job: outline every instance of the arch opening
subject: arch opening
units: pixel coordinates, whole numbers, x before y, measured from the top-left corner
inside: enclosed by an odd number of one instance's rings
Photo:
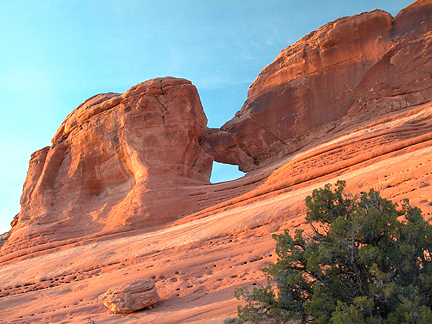
[[[213,167],[210,179],[211,184],[235,180],[244,176],[246,174],[241,171],[238,170],[238,166],[237,165],[233,165],[216,162],[214,160],[213,165]]]

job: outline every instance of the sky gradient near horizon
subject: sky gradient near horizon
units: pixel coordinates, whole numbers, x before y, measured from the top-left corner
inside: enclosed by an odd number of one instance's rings
[[[246,99],[248,88],[263,68],[274,60],[281,50],[326,23],[338,18],[376,9],[386,10],[394,16],[413,1],[403,0],[287,0],[283,1],[229,0],[140,1],[136,0],[75,0],[27,1],[1,0],[0,32],[2,43],[0,50],[0,69],[2,76],[0,83],[0,234],[9,230],[11,221],[20,208],[19,203],[31,153],[49,145],[51,139],[66,116],[86,99],[98,93],[111,92],[122,93],[137,83],[159,76],[174,76],[191,80],[198,90],[210,127],[219,127],[234,116]],[[241,176],[237,170],[216,165],[212,177],[213,183]]]

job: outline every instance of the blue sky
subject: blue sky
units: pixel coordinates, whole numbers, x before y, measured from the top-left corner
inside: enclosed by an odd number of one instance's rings
[[[234,116],[245,100],[248,88],[263,68],[274,60],[281,50],[322,25],[337,18],[379,8],[395,14],[413,1],[402,0],[360,0],[318,1],[310,0],[260,1],[256,0],[180,1],[86,0],[28,1],[0,0],[1,17],[0,22],[0,70],[2,75],[0,85],[0,234],[10,229],[9,223],[19,211],[19,201],[31,153],[50,144],[50,140],[67,114],[92,95],[105,92],[123,92],[137,83],[159,76],[175,76],[191,80],[198,89],[210,127],[219,127]],[[234,169],[215,165],[212,180],[216,182],[238,177],[240,173]]]

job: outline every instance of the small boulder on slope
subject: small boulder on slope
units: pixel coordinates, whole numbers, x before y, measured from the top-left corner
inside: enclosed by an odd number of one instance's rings
[[[106,307],[108,307],[112,313],[121,314],[128,314],[133,312],[155,304],[158,300],[158,296],[154,281],[151,279],[140,279],[142,280],[137,280],[109,288],[105,293],[100,295],[98,299],[102,301]]]

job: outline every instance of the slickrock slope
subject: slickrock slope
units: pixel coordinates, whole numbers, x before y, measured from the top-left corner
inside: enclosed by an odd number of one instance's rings
[[[430,17],[432,0],[416,2],[402,11],[395,19],[383,12],[377,11],[339,20],[323,27],[282,52],[278,59],[264,70],[251,87],[248,100],[243,108],[224,130],[208,130],[195,89],[188,81],[170,78],[150,80],[131,89],[123,95],[107,94],[92,98],[68,116],[53,141],[53,146],[33,154],[23,194],[23,210],[16,219],[11,235],[1,249],[0,264],[0,322],[9,323],[210,323],[221,324],[226,317],[235,315],[238,302],[233,298],[235,288],[245,285],[252,287],[266,281],[260,269],[275,260],[273,234],[285,229],[306,228],[304,199],[314,189],[341,179],[346,180],[348,192],[357,193],[374,188],[395,202],[408,197],[412,205],[420,207],[426,218],[432,217],[432,85]],[[124,316],[110,314],[97,297],[110,287],[139,279],[154,279],[160,299],[156,307]],[[255,169],[239,180],[216,184],[208,184],[211,156],[232,163],[239,163],[243,169]],[[303,71],[306,63],[294,54],[306,38],[320,48],[330,39],[339,39],[340,43],[328,43],[323,52],[305,47],[306,59],[321,54],[325,59],[317,59],[307,75]],[[266,120],[268,129],[291,132],[294,136],[289,145],[266,142],[268,132],[258,125]],[[366,21],[377,23],[384,32],[381,40],[366,35],[370,33],[376,36],[378,27],[370,29]],[[293,122],[303,133],[288,124],[294,109],[299,109]],[[345,32],[352,32],[359,31],[357,42],[351,41]],[[307,80],[313,90],[305,90],[302,82]],[[346,80],[348,87],[338,88]],[[255,147],[258,156],[250,154]],[[80,147],[91,148],[92,154]]]
[[[335,133],[358,122],[395,110],[432,101],[431,79],[432,67],[432,1],[424,0],[416,2],[402,11],[394,18],[388,13],[378,10],[350,17],[341,18],[323,26],[282,51],[276,59],[261,72],[249,89],[247,101],[239,112],[219,130],[213,128],[202,141],[202,145],[219,162],[239,165],[241,170],[248,171],[267,165],[299,149],[330,132]]]
[[[195,201],[188,199],[188,187],[209,182],[212,164],[212,158],[206,154],[198,144],[206,129],[207,120],[202,108],[196,88],[187,80],[171,78],[150,80],[133,87],[123,94],[102,94],[91,98],[78,107],[65,119],[52,140],[52,146],[38,151],[32,155],[21,201],[22,210],[13,221],[11,235],[1,252],[6,253],[34,246],[40,249],[42,244],[94,235],[101,235],[133,228],[147,227],[166,222],[195,211]]]
[[[4,323],[86,323],[90,319],[97,323],[222,323],[224,318],[235,315],[237,302],[233,297],[234,288],[244,285],[253,286],[264,281],[260,268],[275,260],[273,234],[285,228],[304,228],[304,198],[315,188],[340,179],[347,180],[349,191],[356,193],[374,188],[381,191],[383,195],[395,201],[408,197],[412,204],[421,208],[428,219],[432,215],[432,103],[391,113],[335,136],[323,138],[321,144],[311,146],[273,165],[254,172],[240,180],[219,184],[198,186],[201,206],[207,208],[179,220],[170,226],[146,233],[135,232],[130,235],[118,234],[107,237],[90,239],[21,257],[0,263],[0,309]],[[111,315],[97,297],[111,286],[146,278],[154,278],[160,299],[156,308],[133,313],[127,316]],[[244,193],[233,199],[217,204],[225,196],[235,197],[239,193]]]

